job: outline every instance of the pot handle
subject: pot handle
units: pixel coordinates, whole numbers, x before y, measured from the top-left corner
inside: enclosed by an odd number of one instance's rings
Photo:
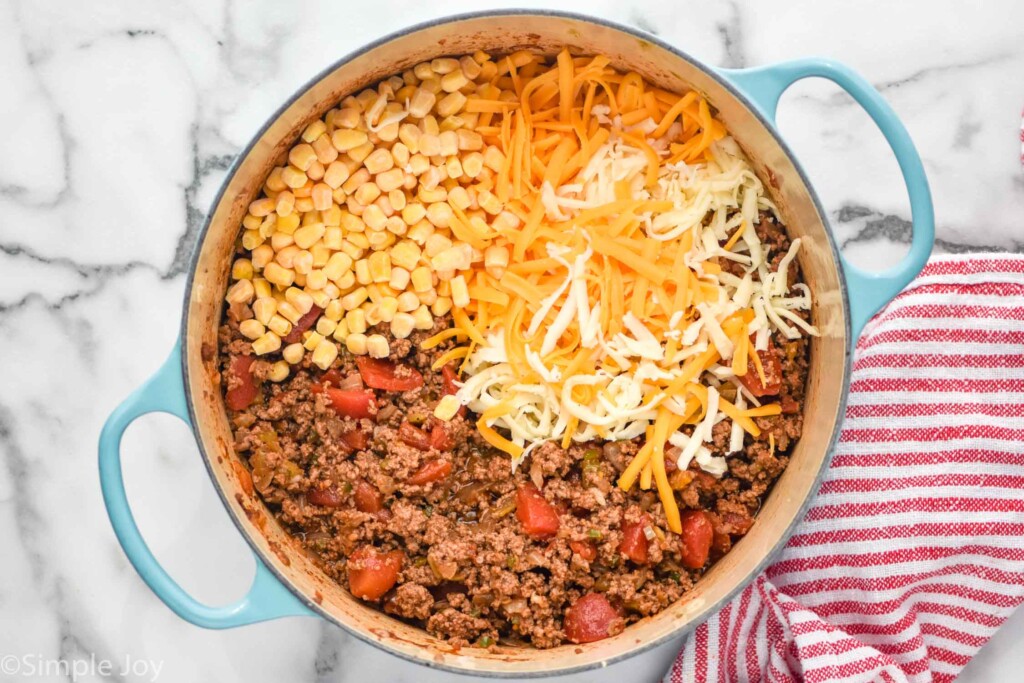
[[[124,430],[137,418],[150,412],[164,412],[172,414],[190,424],[186,398],[182,379],[181,344],[179,340],[166,361],[152,377],[118,406],[105,423],[99,439],[99,475],[104,501],[115,533],[124,551],[140,576],[159,598],[179,616],[198,626],[217,629],[234,627],[287,616],[314,615],[310,610],[282,585],[257,556],[254,580],[247,594],[235,603],[218,607],[213,607],[200,603],[183,590],[159,563],[146,544],[135,522],[127,499],[122,476],[120,446]]]
[[[909,194],[912,222],[912,240],[909,252],[897,266],[883,272],[868,272],[854,266],[841,255],[842,264],[848,287],[851,310],[851,326],[855,340],[872,316],[899,293],[922,269],[932,249],[934,238],[934,211],[929,187],[920,157],[906,129],[890,106],[869,82],[846,66],[826,59],[810,58],[750,69],[721,69],[721,73],[754,101],[764,115],[774,123],[779,99],[783,92],[798,80],[813,77],[825,78],[840,86],[864,108],[882,132],[897,159]]]

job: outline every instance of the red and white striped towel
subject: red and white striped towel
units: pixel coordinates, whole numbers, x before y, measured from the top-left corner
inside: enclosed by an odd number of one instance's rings
[[[913,284],[868,325],[857,347],[846,417],[839,443],[816,499],[778,559],[734,600],[691,635],[665,680],[671,683],[687,681],[951,681],[1024,597],[1024,257],[986,255],[932,260]]]

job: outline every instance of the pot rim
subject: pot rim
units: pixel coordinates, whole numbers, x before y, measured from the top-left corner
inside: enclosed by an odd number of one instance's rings
[[[186,339],[193,285],[201,248],[210,229],[215,212],[240,166],[274,123],[303,95],[332,72],[361,55],[407,35],[437,26],[480,18],[530,16],[572,20],[613,29],[661,48],[703,72],[741,102],[765,128],[792,164],[825,227],[824,233],[838,271],[838,281],[842,299],[845,336],[844,367],[849,369],[853,346],[849,296],[839,252],[822,203],[801,164],[781,135],[776,126],[744,92],[719,71],[649,32],[610,20],[576,12],[544,9],[508,8],[451,14],[420,22],[384,35],[340,57],[307,80],[272,113],[237,154],[227,170],[194,243],[188,266],[179,336]],[[226,493],[220,486],[204,444],[193,431],[205,467],[232,522],[258,559],[291,594],[315,614],[360,640],[391,655],[416,664],[452,673],[490,678],[536,679],[578,673],[619,663],[689,634],[722,608],[755,580],[790,539],[816,495],[834,452],[848,398],[850,374],[847,370],[844,374],[834,422],[824,458],[806,497],[792,520],[775,543],[746,577],[720,599],[704,608],[705,620],[697,622],[693,620],[660,637],[603,660],[545,671],[507,672],[471,669],[407,654],[391,647],[386,640],[376,640],[353,626],[338,620],[289,581],[277,568],[275,563],[252,539],[232,509]],[[193,405],[187,351],[181,354],[181,367],[190,423],[197,424],[197,416]]]

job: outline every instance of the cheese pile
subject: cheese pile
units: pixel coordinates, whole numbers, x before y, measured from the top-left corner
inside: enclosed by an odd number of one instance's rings
[[[678,468],[686,468],[693,459],[705,470],[721,476],[726,464],[705,447],[717,422],[731,419],[731,450],[741,450],[745,434],[759,435],[753,418],[781,413],[779,405],[762,405],[739,381],[751,362],[767,384],[759,356],[775,329],[791,340],[818,331],[795,312],[811,308],[809,289],[787,281],[788,268],[802,245],[796,238],[776,270],[769,270],[771,255],[754,230],[760,212],[775,210],[743,154],[699,94],[674,95],[648,85],[638,74],[614,72],[605,57],[574,58],[564,50],[552,65],[532,69],[531,79],[520,79],[511,63],[509,70],[518,101],[495,103],[492,125],[505,158],[493,190],[505,208],[521,218],[521,227],[479,235],[456,212],[452,231],[481,250],[496,242],[511,247],[511,259],[500,275],[481,266],[466,274],[470,301],[451,309],[456,326],[424,342],[427,349],[453,337],[460,343],[438,360],[437,367],[460,360],[464,379],[456,396],[442,401],[436,414],[448,418],[462,404],[477,413],[480,435],[518,461],[548,439],[562,443],[630,439],[644,435],[647,442],[620,478],[621,488],[656,483],[671,530],[680,531],[679,514],[665,468],[666,450],[676,455]],[[735,401],[728,401],[718,389],[735,384]]]

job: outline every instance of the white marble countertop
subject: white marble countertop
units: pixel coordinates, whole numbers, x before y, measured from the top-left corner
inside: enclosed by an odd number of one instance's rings
[[[445,13],[508,5],[485,0],[438,3],[334,0],[294,4],[277,1],[95,2],[0,2],[0,132],[0,346],[4,356],[0,413],[0,656],[13,653],[45,660],[131,659],[162,662],[159,680],[425,682],[448,678],[400,662],[315,619],[291,619],[219,633],[192,627],[176,617],[142,584],[117,544],[103,510],[96,473],[95,444],[100,426],[113,407],[157,367],[176,336],[187,258],[211,198],[233,156],[277,105],[316,72],[347,52],[387,32]],[[908,127],[924,158],[935,197],[939,251],[1024,250],[1024,185],[1018,135],[1024,92],[1024,4],[1011,0],[971,4],[942,0],[899,4],[885,0],[722,3],[589,0],[584,3],[527,2],[523,5],[580,10],[641,27],[713,64],[744,67],[807,55],[829,56],[856,68],[881,89]],[[242,595],[253,562],[215,495],[186,428],[171,417],[142,418],[125,438],[127,486],[140,526],[159,559],[196,597],[216,604]],[[865,114],[829,85],[803,82],[782,99],[780,125],[817,185],[844,249],[863,265],[893,263],[908,243],[907,203],[895,162]],[[1024,663],[1024,651],[1012,646],[1024,636],[1024,615],[1015,616],[967,669],[962,681],[1017,680]],[[651,681],[663,672],[673,652],[664,650],[628,664],[626,680]],[[623,678],[621,666],[587,680]],[[120,681],[152,681],[151,674],[108,677]]]

